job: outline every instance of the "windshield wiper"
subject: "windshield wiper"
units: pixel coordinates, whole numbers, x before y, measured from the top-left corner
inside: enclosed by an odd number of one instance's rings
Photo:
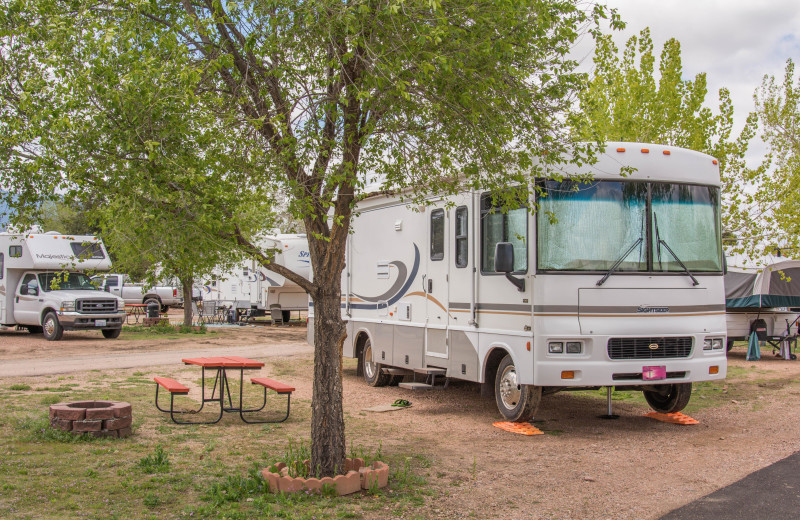
[[[623,255],[619,257],[619,258],[606,273],[596,284],[596,286],[601,286],[613,273],[631,252],[638,246],[643,242],[643,238],[641,237],[635,241]]]
[[[699,282],[690,271],[687,267],[681,260],[673,251],[665,241],[659,238],[659,246],[662,244],[675,259],[683,269],[686,274],[691,278],[693,282],[693,286],[699,285]]]
[[[657,216],[654,211],[653,215],[654,219],[654,225],[656,234],[657,246],[658,246],[657,251],[659,267],[663,268],[661,264],[661,251],[660,246],[663,245],[679,264],[687,275],[693,280],[693,286],[699,285],[699,281],[693,275],[688,268],[669,246],[666,241],[660,238],[657,220]]]

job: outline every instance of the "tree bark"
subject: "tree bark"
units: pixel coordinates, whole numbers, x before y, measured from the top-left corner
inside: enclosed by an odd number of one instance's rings
[[[340,279],[337,275],[335,282],[317,285],[318,292],[313,300],[314,310],[314,375],[312,405],[311,454],[312,473],[322,476],[332,476],[343,473],[346,453],[345,432],[343,414],[343,395],[341,367],[341,346],[345,338],[346,328],[341,318],[340,301]]]
[[[189,327],[192,325],[192,313],[193,308],[192,303],[193,281],[193,276],[187,276],[185,277],[179,277],[182,286],[183,300],[183,304],[184,326]]]

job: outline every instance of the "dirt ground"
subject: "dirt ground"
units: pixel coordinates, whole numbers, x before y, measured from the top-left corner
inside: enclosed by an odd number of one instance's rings
[[[348,430],[348,439],[398,452],[424,455],[432,462],[428,481],[438,490],[419,514],[432,518],[512,518],[653,519],[800,450],[800,410],[795,393],[800,387],[800,363],[765,355],[760,362],[745,362],[745,347],[735,347],[729,354],[730,383],[705,393],[696,389],[688,413],[701,423],[690,427],[659,422],[642,416],[650,410],[638,398],[613,401],[618,420],[604,420],[605,402],[600,394],[566,392],[544,397],[534,422],[546,434],[528,437],[502,431],[492,425],[499,417],[494,400],[480,397],[477,385],[455,381],[445,390],[413,392],[395,387],[370,388],[355,373],[355,361],[346,360],[344,376],[345,416],[358,418],[358,431]],[[66,333],[62,342],[50,342],[26,333],[0,332],[0,361],[85,355],[87,370],[110,352],[190,351],[207,345],[234,355],[241,345],[261,345],[266,352],[281,345],[305,343],[305,327],[245,327],[221,329],[212,337],[188,335],[178,340],[104,340],[98,332]],[[302,352],[280,362],[294,366],[279,379],[296,387],[298,402],[311,399],[312,355]],[[400,397],[412,401],[413,407],[386,413],[365,412],[364,408],[392,402]],[[126,377],[131,369],[109,369],[108,376]],[[0,384],[37,379],[0,378]],[[375,518],[390,516],[389,512],[376,512]],[[265,369],[277,368],[274,357]]]

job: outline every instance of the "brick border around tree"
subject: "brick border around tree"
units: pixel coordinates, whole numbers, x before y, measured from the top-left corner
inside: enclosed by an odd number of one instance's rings
[[[292,477],[288,475],[289,469],[284,462],[275,464],[269,468],[262,470],[262,474],[269,484],[270,491],[274,493],[282,492],[289,493],[304,491],[319,493],[325,485],[333,487],[338,495],[345,495],[372,488],[385,488],[388,484],[389,466],[382,461],[375,461],[367,467],[361,458],[346,458],[345,473],[336,477],[312,478]],[[302,462],[308,471],[311,463],[307,460]]]
[[[126,438],[132,434],[132,407],[128,402],[106,401],[80,401],[78,402],[60,403],[49,406],[49,415],[51,427],[78,435],[88,435],[96,437]]]

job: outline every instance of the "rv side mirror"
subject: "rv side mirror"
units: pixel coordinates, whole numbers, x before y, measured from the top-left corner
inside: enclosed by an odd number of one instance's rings
[[[514,256],[513,245],[508,242],[501,242],[496,244],[494,264],[495,272],[504,273],[507,280],[514,284],[520,292],[524,292],[525,288],[525,280],[521,278],[514,278],[511,274],[514,270]]]
[[[498,242],[495,249],[494,268],[495,272],[504,273],[509,273],[513,272],[514,256],[513,245],[508,242]]]
[[[20,291],[20,295],[28,295],[28,286],[26,285],[22,285],[20,288],[19,293]]]

